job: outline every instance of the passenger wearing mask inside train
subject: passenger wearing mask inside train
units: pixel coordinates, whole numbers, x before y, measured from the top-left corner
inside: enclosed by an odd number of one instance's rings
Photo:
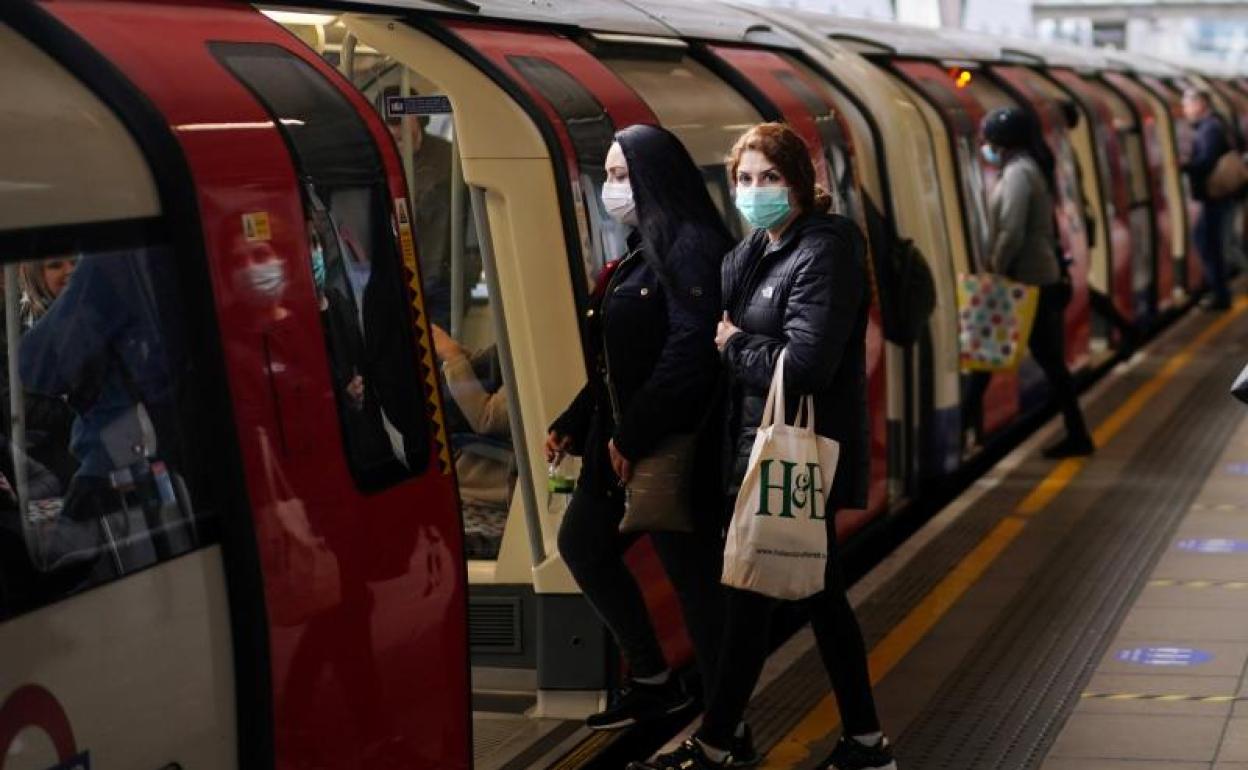
[[[1194,230],[1195,243],[1201,259],[1204,277],[1213,296],[1202,299],[1202,307],[1215,312],[1230,309],[1231,300],[1224,249],[1224,230],[1227,226],[1228,215],[1234,210],[1233,200],[1211,198],[1207,191],[1208,180],[1220,158],[1232,149],[1228,129],[1220,117],[1213,112],[1209,93],[1193,88],[1185,91],[1182,101],[1184,116],[1192,124],[1194,136],[1189,155],[1181,166],[1190,179],[1193,197],[1201,203],[1201,211]]]
[[[637,463],[649,459],[684,466],[688,475],[686,503],[692,514],[692,532],[651,531],[651,539],[677,592],[704,684],[712,679],[722,628],[722,492],[719,476],[718,418],[708,395],[716,392],[720,366],[712,340],[720,305],[719,263],[732,241],[688,152],[672,133],[650,125],[634,125],[619,132],[606,157],[607,180],[601,195],[612,218],[631,227],[627,254],[604,270],[593,293],[588,317],[592,366],[587,384],[550,429],[545,452],[553,464],[568,452],[584,458],[581,474],[558,535],[559,551],[585,595],[611,631],[628,664],[629,681],[613,704],[587,720],[592,729],[611,729],[685,710],[693,701],[675,677],[660,646],[636,580],[624,562],[624,553],[638,535],[619,532],[624,515],[663,520],[672,510],[643,510],[638,485],[654,482],[633,477]],[[755,750],[743,733],[737,755],[752,756]]]
[[[982,149],[985,160],[1001,168],[1000,178],[991,195],[989,215],[990,233],[987,270],[1021,283],[1039,287],[1040,299],[1028,346],[1036,362],[1045,372],[1053,397],[1063,413],[1066,435],[1061,441],[1043,450],[1046,457],[1059,458],[1090,455],[1096,447],[1086,426],[1074,381],[1065,361],[1065,309],[1071,298],[1070,280],[1057,240],[1054,212],[1056,184],[1052,156],[1036,149],[1039,133],[1030,115],[1019,108],[999,108],[985,117],[981,129],[984,142]],[[977,372],[972,375],[964,420],[978,427],[982,426],[982,402],[992,374]]]
[[[787,414],[794,416],[801,396],[813,396],[816,433],[839,442],[839,464],[828,494],[827,512],[866,507],[870,456],[866,372],[866,339],[871,291],[866,270],[866,241],[852,219],[828,214],[833,199],[815,184],[815,171],[807,144],[787,125],[771,123],[754,126],[739,138],[729,156],[737,209],[755,229],[724,259],[722,274],[724,312],[714,337],[731,380],[731,453],[734,461],[727,489],[730,507],[743,481],[778,360],[784,355]],[[848,599],[836,539],[835,514],[824,518],[828,540],[823,590],[803,600],[845,727],[845,734],[819,767],[834,770],[897,770],[877,715],[862,633]],[[751,591],[726,587],[726,628],[717,671],[701,728],[679,748],[647,762],[632,763],[629,770],[716,770],[750,761],[736,750],[733,741],[769,653],[769,625],[779,600]]]

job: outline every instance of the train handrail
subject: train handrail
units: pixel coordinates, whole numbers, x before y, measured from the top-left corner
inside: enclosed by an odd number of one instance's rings
[[[468,185],[471,207],[477,231],[483,270],[493,309],[492,317],[495,329],[495,339],[504,385],[508,392],[508,416],[517,469],[518,485],[524,512],[533,567],[542,564],[546,558],[541,518],[538,509],[534,477],[521,410],[509,337],[506,325],[502,294],[486,207],[485,189],[477,185]]]

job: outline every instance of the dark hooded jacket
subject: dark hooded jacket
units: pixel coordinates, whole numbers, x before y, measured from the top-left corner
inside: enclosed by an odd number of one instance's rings
[[[1193,139],[1190,158],[1183,166],[1183,171],[1188,174],[1191,184],[1193,197],[1198,201],[1209,201],[1207,190],[1208,179],[1222,156],[1231,149],[1228,131],[1220,116],[1210,113],[1193,125]]]
[[[785,382],[788,415],[791,422],[800,395],[814,394],[817,433],[840,442],[840,456],[829,499],[829,509],[866,508],[869,479],[869,426],[865,363],[865,342],[871,293],[866,271],[864,238],[853,221],[836,215],[806,214],[796,220],[773,247],[765,231],[755,230],[726,257],[722,269],[724,306],[741,331],[730,339],[722,352],[731,376],[735,457],[729,491],[735,491],[743,478],[777,360],[782,350],[786,351]]]

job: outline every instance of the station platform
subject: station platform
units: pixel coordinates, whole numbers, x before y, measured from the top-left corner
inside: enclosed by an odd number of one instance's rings
[[[1229,386],[1248,358],[1248,298],[1225,314],[1190,313],[1083,395],[1084,408],[1099,448],[1093,458],[1048,462],[1039,450],[1060,435],[1057,419],[1025,441],[850,590],[867,642],[879,709],[902,770],[1001,768],[1012,770],[1248,769],[1248,409],[1229,396]],[[839,735],[839,719],[808,627],[789,640],[772,657],[747,714],[770,769],[818,768]]]

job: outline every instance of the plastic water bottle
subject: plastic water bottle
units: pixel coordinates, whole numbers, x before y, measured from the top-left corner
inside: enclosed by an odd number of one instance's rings
[[[548,490],[547,513],[553,516],[561,517],[568,507],[575,485],[574,480],[563,474],[560,468],[561,457],[548,465]]]

